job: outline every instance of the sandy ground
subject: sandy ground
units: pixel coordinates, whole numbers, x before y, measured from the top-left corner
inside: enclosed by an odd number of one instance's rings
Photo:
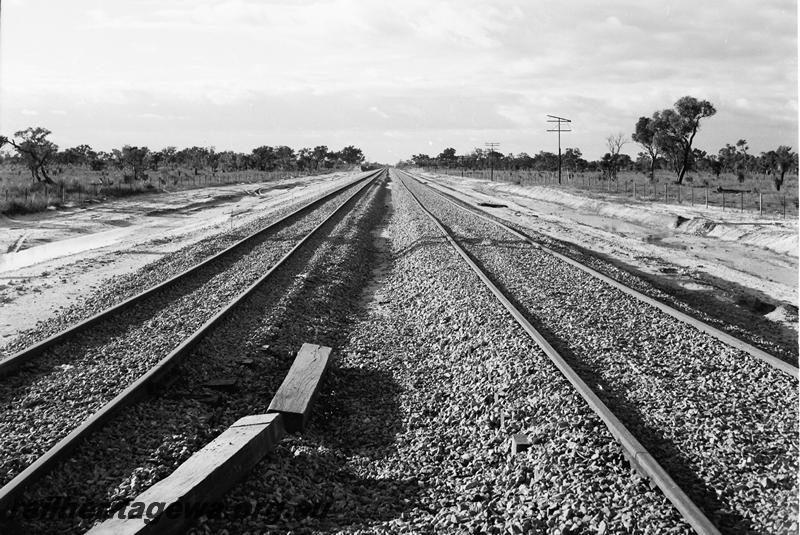
[[[354,178],[357,173],[336,173],[314,177],[294,178],[262,183],[224,185],[165,194],[150,194],[85,206],[9,218],[0,215],[0,345],[19,331],[29,328],[89,294],[109,279],[135,270],[169,253],[230,228],[242,225],[286,203],[309,200]]]
[[[794,219],[781,220],[762,218],[756,215],[695,206],[683,206],[627,200],[594,192],[570,191],[542,186],[524,186],[478,179],[422,173],[435,185],[463,200],[473,204],[486,203],[503,204],[507,207],[482,208],[504,219],[560,240],[573,243],[615,259],[619,263],[668,285],[698,292],[724,292],[734,302],[740,298],[756,299],[780,307],[766,317],[796,330],[796,307],[798,300],[798,221]]]

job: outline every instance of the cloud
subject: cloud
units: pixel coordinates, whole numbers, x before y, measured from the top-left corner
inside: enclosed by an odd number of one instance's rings
[[[369,112],[370,111],[385,119],[389,119],[392,117],[391,116],[382,111],[376,106],[372,106],[369,108]]]
[[[495,136],[511,151],[535,152],[552,144],[543,116],[549,112],[575,119],[575,130],[568,138],[592,158],[603,154],[603,139],[613,131],[628,131],[639,117],[667,107],[684,94],[711,99],[721,112],[705,124],[698,143],[716,143],[728,135],[738,138],[757,131],[765,145],[794,142],[783,138],[797,123],[797,5],[792,0],[743,0],[720,5],[686,0],[666,0],[657,4],[625,0],[591,1],[435,0],[375,1],[338,0],[117,0],[110,2],[75,0],[67,4],[32,0],[4,5],[0,131],[27,126],[32,118],[23,111],[38,110],[37,120],[58,134],[97,144],[126,135],[142,135],[132,142],[151,145],[170,136],[170,144],[197,144],[193,136],[243,148],[261,135],[314,140],[337,134],[363,136],[386,154],[414,151],[414,133],[425,146],[428,141],[467,146]],[[29,42],[28,27],[40,28],[38,40]],[[768,124],[783,125],[770,138]]]

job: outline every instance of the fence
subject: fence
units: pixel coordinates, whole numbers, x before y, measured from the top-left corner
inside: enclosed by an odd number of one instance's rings
[[[10,185],[0,190],[0,213],[25,213],[41,211],[50,206],[76,204],[129,195],[167,190],[181,190],[208,186],[241,183],[264,182],[286,178],[298,174],[285,171],[251,171],[204,173],[179,172],[175,174],[155,174],[146,180],[133,180],[129,177],[116,177],[112,180],[99,181],[99,176],[93,181],[70,179],[60,181],[56,177],[56,184],[36,183],[25,186],[19,185]],[[334,172],[335,168],[324,172]]]
[[[798,217],[798,199],[796,190],[791,195],[784,192],[766,192],[737,190],[730,188],[721,188],[709,185],[698,186],[622,178],[615,180],[601,178],[597,174],[579,173],[563,173],[560,185],[556,173],[550,172],[494,170],[493,180],[525,185],[545,185],[558,188],[587,190],[615,196],[628,197],[634,200],[666,203],[711,208],[719,208],[725,211],[758,212],[760,216],[775,218]],[[469,170],[440,168],[432,171],[447,175],[489,179],[492,174],[489,170]]]

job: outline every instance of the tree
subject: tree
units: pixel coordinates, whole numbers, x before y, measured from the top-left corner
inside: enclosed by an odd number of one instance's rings
[[[445,149],[436,157],[440,164],[446,167],[455,167],[457,161],[456,150],[451,147]]]
[[[633,170],[635,167],[635,163],[631,157],[627,154],[618,154],[617,159],[615,163],[617,170]]]
[[[148,163],[148,159],[150,152],[147,147],[139,147],[126,145],[122,148],[121,155],[121,159],[123,167],[130,167],[133,172],[133,180],[139,180],[144,178],[144,170]]]
[[[261,171],[269,171],[274,168],[277,156],[272,146],[261,146],[252,150],[251,157],[254,165]]]
[[[533,157],[533,168],[539,171],[555,171],[558,169],[559,159],[557,155],[553,153],[545,151],[541,151]]]
[[[84,144],[78,146],[65,149],[63,152],[58,153],[57,157],[59,162],[66,165],[88,165],[95,156],[96,158],[96,152],[92,150],[89,145]]]
[[[753,167],[753,157],[748,154],[749,147],[746,140],[740,138],[735,145],[728,144],[718,152],[718,158],[723,169],[736,174],[739,182],[744,182],[747,172]]]
[[[616,179],[618,168],[618,162],[621,149],[627,142],[623,133],[613,134],[606,138],[606,143],[609,149],[607,164],[607,168],[610,178]]]
[[[702,101],[690,96],[685,96],[676,101],[673,109],[666,109],[653,115],[653,119],[657,142],[662,152],[671,159],[677,178],[677,183],[681,184],[687,171],[691,168],[693,160],[692,144],[700,126],[701,119],[712,116],[716,113],[716,109],[709,101],[703,100]]]
[[[167,146],[159,152],[159,161],[162,161],[166,164],[174,168],[178,164],[177,157],[177,148],[174,146]]]
[[[515,155],[513,164],[516,169],[529,169],[533,167],[534,158],[524,152]],[[580,151],[578,151],[578,155],[580,156]],[[569,151],[570,149],[566,149]]]
[[[217,169],[219,168],[221,157],[221,153],[217,153],[214,146],[207,148],[207,155],[206,160],[209,166],[212,171],[212,174],[216,174]]]
[[[25,130],[19,131],[14,134],[14,139],[3,138],[4,142],[11,144],[22,158],[29,169],[33,180],[39,182],[43,180],[47,183],[54,184],[53,180],[47,175],[47,166],[56,154],[58,150],[58,146],[45,138],[52,132],[50,130],[40,127],[30,127]]]
[[[650,162],[650,176],[651,180],[655,180],[655,175],[656,163],[660,154],[660,150],[658,137],[658,133],[654,119],[644,117],[640,117],[635,126],[635,131],[632,135],[632,139],[643,147],[649,156]]]
[[[238,169],[237,164],[237,153],[230,151],[224,151],[217,154],[218,158],[218,166],[221,166],[223,171],[231,171],[235,169]]]
[[[692,152],[692,157],[694,164],[694,168],[699,172],[712,172],[712,167],[711,158],[706,151],[699,149],[695,148]]]
[[[574,172],[581,172],[586,168],[587,162],[583,159],[581,150],[577,148],[566,148],[562,157],[563,166],[569,171]]]
[[[295,155],[294,150],[287,146],[279,146],[274,148],[276,163],[281,170],[292,169],[295,167]]]
[[[427,167],[431,165],[431,158],[426,154],[419,154],[417,155],[412,155],[411,159],[414,165],[418,167]]]
[[[463,157],[462,164],[465,167],[471,169],[476,169],[480,168],[484,166],[483,164],[485,155],[483,149],[476,149]]]
[[[783,184],[786,172],[792,169],[796,169],[798,165],[798,157],[797,153],[793,152],[789,146],[779,146],[777,150],[772,150],[766,153],[762,153],[762,159],[765,165],[770,169],[776,172],[774,176],[775,189],[779,192]]]
[[[328,154],[328,147],[323,145],[324,146],[317,146],[313,148],[312,155],[315,167],[315,170],[319,168],[320,164],[323,164]]]
[[[343,148],[339,153],[341,159],[347,164],[353,165],[362,163],[364,160],[364,156],[361,149],[355,147],[350,145]]]
[[[340,153],[335,151],[329,151],[325,156],[323,164],[325,168],[333,168],[340,164],[342,160],[341,161]]]
[[[99,151],[101,152],[96,153],[89,162],[90,170],[102,172],[106,170],[113,157],[112,155],[103,151]],[[101,180],[105,181],[104,180],[104,174],[101,174]]]
[[[736,146],[726,143],[725,147],[721,148],[718,152],[718,157],[722,170],[728,172],[734,172],[736,166],[737,154]]]
[[[124,170],[125,164],[124,156],[122,151],[118,149],[112,149],[108,159],[108,164],[113,166],[120,170]]]
[[[189,148],[183,149],[175,154],[175,160],[193,169],[194,175],[198,175],[199,169],[204,168],[208,164],[209,150],[203,147],[194,146]]]
[[[712,173],[719,179],[721,173],[724,168],[724,162],[718,157],[714,155],[710,155],[707,160],[709,167]]]
[[[298,168],[301,170],[306,170],[312,168],[314,162],[313,153],[313,149],[309,148],[302,148],[297,151],[296,159]]]

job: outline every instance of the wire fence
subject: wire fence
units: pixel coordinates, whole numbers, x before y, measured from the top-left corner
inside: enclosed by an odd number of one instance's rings
[[[545,185],[550,187],[591,191],[635,200],[720,209],[724,211],[755,212],[766,218],[798,217],[798,196],[796,188],[780,192],[764,192],[753,189],[748,190],[710,185],[677,184],[664,182],[656,182],[626,177],[610,180],[593,173],[563,173],[560,184],[556,173],[537,171],[481,170],[439,168],[432,171],[442,174],[506,182],[523,185]]]
[[[183,172],[153,175],[146,179],[134,180],[130,177],[108,177],[94,176],[88,179],[64,178],[55,177],[55,184],[35,183],[26,185],[8,184],[0,190],[0,213],[11,214],[36,212],[59,207],[99,202],[112,198],[148,193],[176,191],[210,186],[243,183],[267,182],[300,175],[298,172],[245,170],[247,171],[211,172]],[[325,173],[338,171],[341,169],[325,169]]]

